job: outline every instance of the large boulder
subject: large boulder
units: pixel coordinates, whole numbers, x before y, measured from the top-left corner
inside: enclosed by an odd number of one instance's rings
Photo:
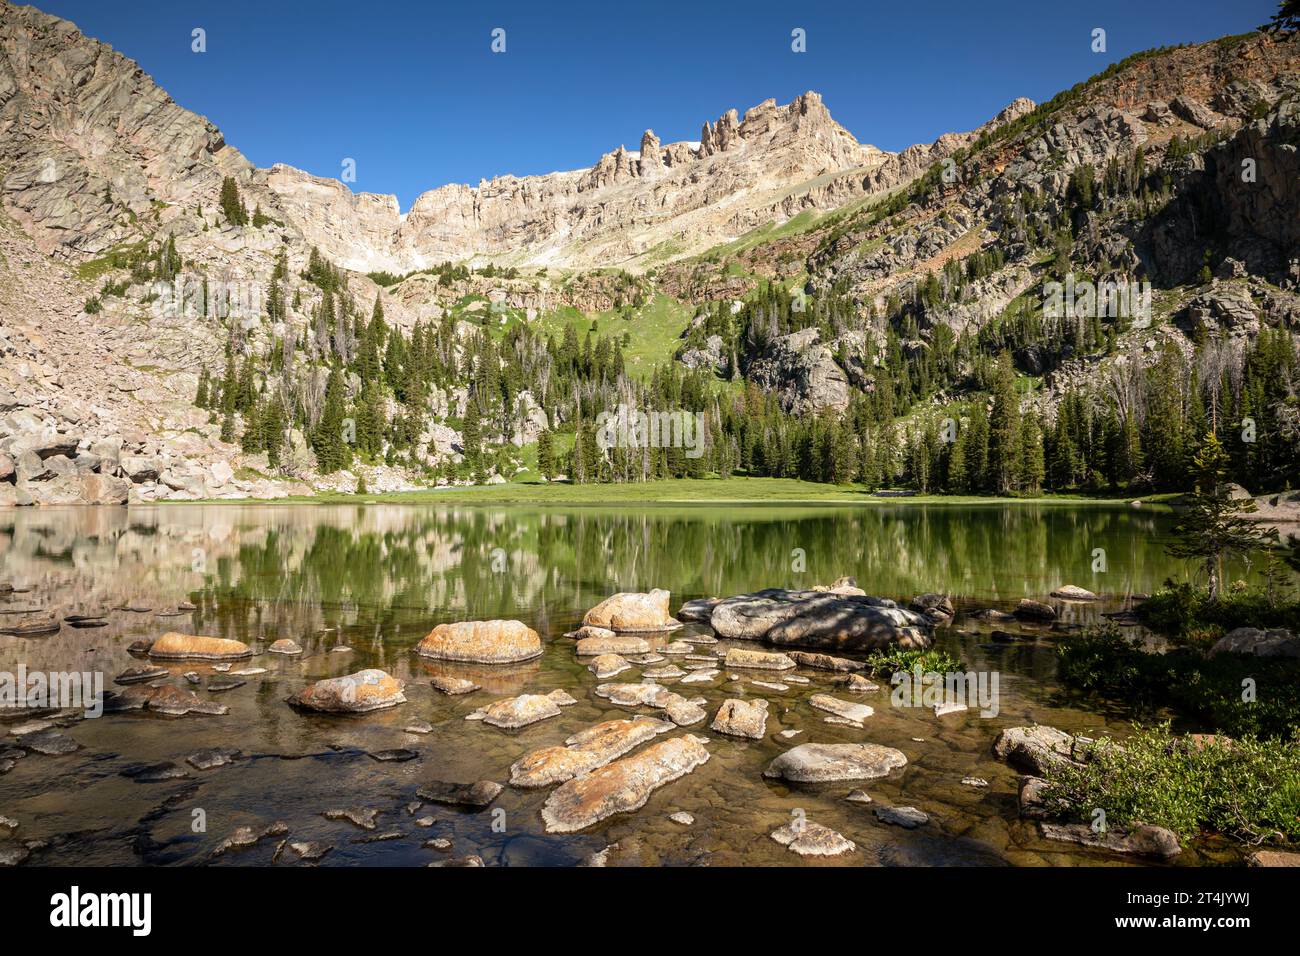
[[[613,631],[634,632],[648,632],[668,630],[681,626],[679,622],[670,616],[669,609],[670,592],[662,589],[653,589],[648,592],[622,592],[614,594],[589,610],[583,618],[583,625],[605,628]]]
[[[713,610],[710,623],[720,637],[732,639],[762,640],[774,644],[820,648],[829,650],[866,651],[897,645],[910,648],[925,648],[931,644],[927,619],[922,615],[900,608],[892,601],[873,597],[806,590],[767,589],[722,600]]]
[[[1058,824],[1045,822],[1040,824],[1044,837],[1049,839],[1073,843],[1120,853],[1169,860],[1182,853],[1178,837],[1170,830],[1154,825],[1140,824],[1130,829],[1120,828],[1109,828],[1099,833],[1088,824]]]
[[[688,774],[709,760],[709,753],[698,739],[688,735],[663,741],[630,756],[619,759],[582,777],[570,780],[555,790],[545,802],[541,812],[547,831],[563,833],[582,830],[612,815],[636,810],[643,806],[655,790]]]
[[[1248,627],[1241,627],[1231,631],[1217,641],[1210,649],[1210,655],[1231,654],[1264,658],[1300,658],[1300,639],[1285,629],[1262,630]]]
[[[149,656],[154,658],[179,660],[188,659],[218,661],[232,661],[252,656],[252,649],[246,644],[236,640],[197,635],[189,635],[176,632],[167,632],[150,645],[148,652]]]
[[[853,744],[827,744],[809,743],[795,747],[777,757],[764,771],[764,776],[793,782],[812,783],[849,780],[874,779],[886,776],[890,771],[907,763],[907,757],[897,749],[871,743]]]
[[[291,705],[303,709],[328,713],[362,713],[392,707],[407,701],[403,694],[404,682],[378,669],[367,669],[346,676],[321,680],[308,685],[287,699]]]
[[[506,729],[517,729],[561,714],[560,707],[575,704],[576,700],[561,688],[547,695],[527,694],[496,701],[466,716],[467,720],[481,720],[490,725]]]
[[[1076,737],[1051,726],[1037,725],[1008,728],[1000,732],[993,745],[994,754],[1017,768],[1036,776],[1043,776],[1047,769],[1054,765],[1072,762],[1074,758]]]
[[[416,653],[424,657],[443,660],[493,664],[518,662],[532,659],[542,654],[541,639],[537,632],[516,620],[490,620],[447,623],[437,625],[416,647]]]

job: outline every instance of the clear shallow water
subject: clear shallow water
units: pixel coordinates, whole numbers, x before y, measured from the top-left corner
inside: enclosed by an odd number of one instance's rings
[[[804,864],[766,836],[797,810],[857,842],[858,853],[809,865],[1118,863],[1119,859],[1043,840],[1015,812],[1016,773],[992,758],[989,747],[1000,728],[1037,721],[1088,734],[1126,732],[1124,705],[1070,700],[1055,683],[1055,645],[1079,626],[1186,571],[1163,553],[1172,519],[1148,510],[1053,505],[825,507],[471,508],[383,504],[360,506],[169,506],[152,508],[23,510],[0,515],[0,579],[31,590],[0,598],[0,612],[33,605],[65,615],[128,604],[150,612],[114,611],[108,627],[30,638],[0,637],[0,670],[103,671],[106,681],[139,661],[126,653],[129,643],[176,630],[242,639],[262,650],[275,638],[294,638],[306,651],[300,658],[259,653],[250,664],[269,670],[232,692],[196,692],[230,706],[224,717],[108,715],[63,729],[83,747],[69,756],[24,758],[0,780],[0,813],[20,821],[16,837],[51,841],[30,862],[54,865],[201,863],[238,826],[286,822],[293,841],[319,840],[334,847],[322,865],[410,865],[446,857],[421,842],[445,836],[456,854],[477,853],[489,864],[573,864],[614,843],[610,863]],[[991,644],[985,626],[962,617],[936,640],[974,669],[999,671],[1001,699],[997,718],[890,707],[888,688],[856,698],[833,686],[826,672],[799,670],[812,681],[781,693],[726,679],[676,689],[706,698],[710,717],[725,698],[761,696],[771,700],[766,740],[744,742],[693,726],[711,739],[709,763],[655,793],[644,808],[573,835],[546,835],[538,814],[548,792],[506,789],[488,814],[431,805],[409,814],[416,789],[428,780],[507,780],[511,762],[601,720],[630,715],[591,693],[597,684],[564,637],[588,608],[614,591],[668,587],[674,600],[828,582],[847,573],[870,593],[905,600],[924,590],[948,591],[963,609],[1005,607],[1071,582],[1107,595],[1103,603],[1064,605],[1062,630],[1039,629],[1024,644]],[[870,808],[843,801],[853,783],[795,787],[762,779],[762,768],[794,743],[865,741],[897,747],[909,757],[905,769],[862,786],[880,803],[919,806],[932,822],[912,832],[878,823]],[[519,617],[543,634],[544,657],[510,669],[436,665],[413,657],[412,646],[440,621]],[[308,681],[377,666],[407,681],[407,705],[361,717],[308,717],[283,702]],[[495,698],[565,688],[579,701],[556,717],[511,733],[462,718]],[[827,725],[806,699],[819,691],[867,703],[877,710],[863,730]],[[238,747],[246,758],[203,773],[184,765],[186,755],[215,746]],[[167,760],[188,771],[189,779],[138,784],[123,773]],[[444,697],[427,683],[433,673],[469,676],[485,689],[462,697]],[[320,814],[353,805],[381,810],[374,834]],[[275,839],[221,856],[219,865],[269,863]],[[408,763],[378,763],[366,753],[401,746],[419,753]],[[209,666],[189,662],[168,666],[174,683],[187,687],[183,672],[217,676]],[[163,619],[154,612],[185,600],[198,606],[192,613]],[[428,736],[403,732],[417,718],[435,725]],[[390,842],[352,842],[390,830],[403,834]],[[1221,858],[1209,851],[1184,853],[1184,864]],[[696,816],[691,828],[667,820],[678,809]],[[194,810],[206,813],[206,833],[192,832]],[[968,774],[989,780],[987,790],[961,785]],[[805,731],[789,743],[774,736],[787,727]],[[1107,570],[1092,572],[1102,549]]]

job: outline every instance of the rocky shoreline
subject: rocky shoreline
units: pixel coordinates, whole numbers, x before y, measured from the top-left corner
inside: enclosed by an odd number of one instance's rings
[[[541,653],[542,636],[519,621],[463,621],[438,625],[411,650],[412,659],[443,669],[428,680],[434,695],[478,695],[463,719],[491,734],[512,735],[553,720],[583,699],[606,703],[628,715],[602,719],[543,747],[519,741],[504,781],[419,778],[418,792],[406,808],[418,828],[432,825],[435,817],[416,817],[428,803],[484,813],[508,790],[544,794],[537,813],[546,834],[585,834],[611,818],[637,820],[657,793],[680,794],[681,781],[708,764],[721,745],[734,761],[738,748],[776,741],[783,751],[752,771],[787,802],[791,818],[766,834],[795,859],[850,859],[861,855],[862,833],[845,833],[803,816],[801,790],[845,786],[844,800],[871,808],[860,826],[904,829],[933,828],[940,808],[883,802],[860,788],[864,783],[923,773],[901,749],[870,740],[879,705],[891,706],[881,687],[860,673],[870,663],[841,655],[926,650],[938,628],[959,616],[944,594],[919,594],[908,607],[863,593],[850,578],[800,591],[769,589],[731,597],[688,600],[672,615],[668,591],[620,592],[589,609],[578,629],[563,636],[588,681],[581,686],[543,687],[496,699],[467,676],[506,672]],[[139,663],[117,674],[104,711],[179,719],[176,737],[183,741],[185,720],[219,720],[230,712],[222,697],[269,674],[255,659],[270,654],[291,665],[303,649],[287,638],[269,645],[172,631],[129,648]],[[1176,834],[1144,824],[1097,831],[1073,809],[1049,798],[1045,774],[1058,764],[1083,765],[1094,741],[1047,726],[1004,726],[991,747],[992,756],[1024,774],[1013,792],[1019,815],[1046,840],[1096,851],[1166,862],[1184,851]],[[282,701],[303,720],[367,719],[427,699],[428,693],[376,666],[304,682]],[[9,741],[0,746],[0,779],[22,762],[77,753],[80,715],[57,711],[0,715]],[[325,858],[337,844],[294,836],[299,828],[282,821],[235,830],[212,853],[223,858],[273,840],[275,859],[313,864]],[[203,749],[131,770],[134,780],[162,782],[215,772],[248,759],[238,748]],[[385,842],[409,836],[405,827],[378,831],[374,806],[323,810],[324,818],[348,823],[367,834],[352,842]],[[798,698],[828,727],[864,736],[853,742],[818,740],[815,726],[778,729]],[[20,820],[0,844],[0,864],[19,864],[48,848],[39,841],[23,841]],[[431,865],[482,865],[477,852],[452,856],[454,841],[435,836],[423,844],[440,855]],[[1029,628],[1049,626],[1057,612],[1052,604],[1025,600],[1017,612]],[[1254,655],[1263,640],[1271,652],[1290,635],[1269,634],[1257,641],[1240,634],[1218,652]],[[421,756],[409,745],[368,752],[377,765],[400,766]],[[1098,595],[1068,586],[1057,589],[1057,602],[1093,602]],[[412,741],[443,728],[417,719],[401,718]],[[1251,857],[1258,866],[1291,860],[1288,850],[1268,850]],[[613,844],[587,861],[601,866],[619,856]],[[973,791],[990,786],[982,777],[965,776],[958,785]],[[670,814],[672,824],[689,829],[695,816],[680,810]],[[103,619],[83,613],[58,624]],[[943,722],[950,711],[935,706],[932,721]],[[639,678],[607,681],[635,669]],[[0,589],[10,603],[22,595]]]

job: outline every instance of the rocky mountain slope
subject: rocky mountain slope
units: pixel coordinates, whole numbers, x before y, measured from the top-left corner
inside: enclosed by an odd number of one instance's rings
[[[741,416],[726,410],[735,383],[776,402],[776,433],[841,415],[868,480],[916,482],[912,443],[943,414],[965,421],[987,394],[990,362],[1008,352],[1026,383],[1020,405],[1037,430],[1053,427],[1070,395],[1145,421],[1146,408],[1127,394],[1171,346],[1199,383],[1219,375],[1240,406],[1245,364],[1262,332],[1279,329],[1300,340],[1299,44],[1293,35],[1251,35],[1137,55],[1041,105],[1020,98],[979,128],[889,154],[858,142],[812,93],[705,122],[698,142],[662,144],[648,129],[635,152],[618,147],[589,169],[434,188],[402,216],[394,197],[360,193],[284,165],[257,170],[207,121],[178,106],[132,61],[53,16],[0,3],[0,503],[271,496],[320,488],[385,490],[510,475],[534,462],[539,436],[582,446],[583,420],[605,405],[691,395],[710,424],[705,472],[750,466]],[[1069,273],[1086,280],[1153,284],[1154,316],[1044,317],[1044,288]],[[372,432],[342,470],[326,461],[321,430],[341,417]],[[1283,441],[1296,399],[1289,379],[1268,396],[1270,441]],[[251,221],[233,222],[222,186],[234,188]],[[648,458],[626,474],[667,467]]]

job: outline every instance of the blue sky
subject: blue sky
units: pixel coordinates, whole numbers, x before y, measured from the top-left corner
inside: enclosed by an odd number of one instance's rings
[[[589,166],[620,143],[636,150],[643,130],[651,126],[664,142],[697,139],[701,122],[772,97],[782,104],[809,88],[821,92],[833,116],[861,140],[891,150],[977,126],[1018,95],[1043,100],[1137,50],[1249,31],[1270,18],[1277,0],[1095,0],[1077,4],[1046,0],[970,2],[756,2],[729,4],[667,0],[444,4],[436,0],[151,2],[136,0],[35,0],[38,8],[66,18],[138,62],[183,106],[207,116],[259,167],[282,161],[323,176],[339,176],[344,158],[356,160],[356,190],[397,194],[404,211],[424,189],[508,173],[523,175]],[[207,53],[191,52],[191,30],[206,29]],[[806,30],[807,52],[791,52],[791,30]],[[505,29],[506,53],[491,53],[491,31]],[[1106,53],[1090,50],[1095,27],[1106,29]]]

